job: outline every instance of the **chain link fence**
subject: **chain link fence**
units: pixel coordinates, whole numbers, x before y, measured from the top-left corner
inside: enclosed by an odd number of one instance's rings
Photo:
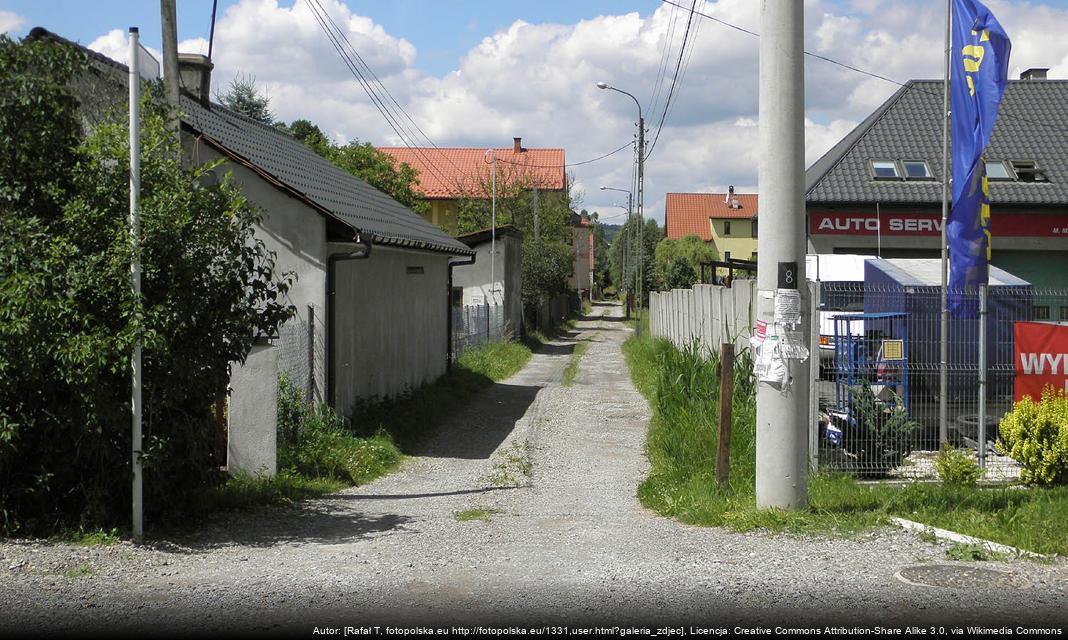
[[[325,324],[322,309],[309,305],[282,326],[274,343],[278,351],[278,371],[287,377],[292,386],[302,391],[306,401],[312,403],[323,402],[323,382],[325,378],[324,360],[325,348]]]
[[[935,478],[934,461],[943,440],[952,446],[970,449],[984,467],[986,480],[1018,480],[1021,465],[996,451],[999,422],[1013,406],[1022,358],[1015,337],[1018,323],[1068,321],[1068,289],[1037,289],[1025,284],[993,282],[981,290],[948,292],[951,310],[948,327],[944,393],[942,382],[942,294],[938,286],[899,286],[868,282],[825,283],[813,288],[815,316],[810,352],[814,354],[812,394],[818,408],[814,434],[817,467],[824,470],[845,472],[865,477]]]
[[[466,351],[490,342],[510,339],[513,331],[507,320],[504,304],[485,304],[458,306],[452,308],[453,317],[452,330],[452,357],[454,361]]]

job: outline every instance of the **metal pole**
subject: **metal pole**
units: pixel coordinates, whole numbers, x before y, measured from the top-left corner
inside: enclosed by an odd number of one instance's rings
[[[978,460],[980,468],[986,468],[986,413],[987,367],[987,284],[979,284],[979,356],[978,360],[979,376],[978,385],[979,389],[978,406]]]
[[[810,388],[809,401],[809,464],[812,472],[816,472],[819,467],[819,383],[818,385],[820,363],[819,346],[820,326],[818,311],[820,298],[822,293],[820,281],[813,281],[808,283],[811,297],[809,306],[810,318],[810,330],[808,335]]]
[[[139,49],[139,29],[131,26],[129,33],[129,147],[130,154],[129,203],[129,218],[132,250],[130,269],[135,308],[140,310],[141,286],[141,272],[139,239],[140,143],[139,83],[138,69]],[[131,397],[132,423],[132,437],[131,458],[133,473],[132,496],[132,536],[137,543],[143,540],[143,492],[142,447],[142,349],[139,336],[135,342],[131,359],[132,378]],[[140,313],[135,313],[135,322],[140,323]]]
[[[947,288],[948,282],[947,225],[949,211],[950,189],[950,166],[949,137],[950,115],[950,90],[949,86],[951,34],[951,7],[950,0],[946,0],[945,58],[944,65],[943,125],[943,170],[941,249],[941,316],[940,339],[939,396],[939,441],[941,446],[948,442],[948,337],[949,329]]]
[[[638,258],[637,281],[636,289],[637,293],[636,336],[640,339],[642,335],[641,313],[643,308],[642,288],[643,270],[643,229],[644,225],[643,216],[643,186],[645,153],[644,124],[640,103],[638,104],[639,112],[639,148],[637,213],[638,217],[638,245],[637,254]]]
[[[496,149],[492,150],[493,156],[492,183],[492,201],[491,224],[491,252],[490,259],[491,273],[490,294],[495,298],[494,292],[496,288],[495,279],[495,255],[496,257],[495,244],[496,214],[496,187],[497,165],[497,158]]]
[[[179,88],[177,48],[176,0],[160,0],[161,14],[163,73],[164,96],[171,109],[167,119],[168,127],[177,140],[179,133],[178,109],[179,101]]]
[[[808,318],[804,271],[805,239],[804,219],[796,213],[804,209],[804,102],[803,3],[792,0],[764,0],[761,4],[761,20],[759,100],[760,147],[759,184],[762,214],[770,223],[762,226],[758,239],[758,264],[757,319],[768,322],[770,335],[782,336],[782,328],[775,324],[775,301],[782,271],[782,288],[796,288],[802,297],[801,312],[801,336],[805,335]],[[789,379],[782,385],[760,382],[757,389],[756,444],[756,507],[794,509],[804,507],[807,501],[807,435],[809,381],[808,368],[788,360]]]

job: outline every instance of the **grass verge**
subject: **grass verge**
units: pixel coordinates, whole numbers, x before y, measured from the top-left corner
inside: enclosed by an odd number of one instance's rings
[[[994,487],[966,487],[919,483],[902,486],[859,483],[847,476],[818,474],[809,479],[809,508],[796,511],[755,509],[755,411],[749,365],[742,357],[737,361],[731,447],[731,466],[728,485],[718,486],[714,480],[718,408],[718,367],[714,359],[702,360],[692,348],[683,354],[665,340],[632,337],[622,346],[636,387],[649,401],[653,410],[646,446],[652,469],[637,491],[643,506],[686,523],[710,526],[723,526],[741,531],[757,529],[794,533],[849,534],[888,524],[892,515],[1043,554],[1068,555],[1068,541],[1052,523],[1068,521],[1068,487],[1042,488]],[[968,557],[966,550],[959,550],[958,555]]]
[[[580,341],[574,344],[574,349],[571,354],[568,364],[563,373],[563,386],[568,387],[572,385],[577,374],[580,362],[587,350],[589,345],[588,341]]]

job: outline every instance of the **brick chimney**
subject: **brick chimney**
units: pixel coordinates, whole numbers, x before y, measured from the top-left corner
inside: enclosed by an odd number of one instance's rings
[[[517,154],[523,151],[521,142],[522,142],[521,137],[513,137],[513,152]]]
[[[1020,73],[1020,80],[1042,80],[1047,79],[1047,73],[1050,68],[1030,68]]]
[[[200,54],[184,53],[178,53],[179,81],[180,89],[197,100],[204,106],[209,106],[210,100],[210,83],[213,64],[206,56]]]

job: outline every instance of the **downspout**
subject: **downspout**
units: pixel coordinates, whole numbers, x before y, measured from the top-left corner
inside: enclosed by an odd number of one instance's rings
[[[343,261],[362,260],[369,258],[371,253],[371,241],[363,239],[362,235],[357,234],[355,242],[359,247],[356,251],[342,252],[329,255],[327,263],[326,286],[327,309],[326,314],[326,355],[328,363],[327,388],[327,402],[331,407],[335,407],[336,360],[334,352],[334,338],[336,321],[335,316],[336,270],[336,264]]]
[[[451,371],[451,367],[453,351],[453,324],[452,301],[453,277],[453,268],[457,266],[462,266],[474,264],[476,260],[477,254],[473,254],[468,261],[458,260],[450,258],[448,262],[447,277],[447,330],[446,334],[447,350],[446,372]]]

